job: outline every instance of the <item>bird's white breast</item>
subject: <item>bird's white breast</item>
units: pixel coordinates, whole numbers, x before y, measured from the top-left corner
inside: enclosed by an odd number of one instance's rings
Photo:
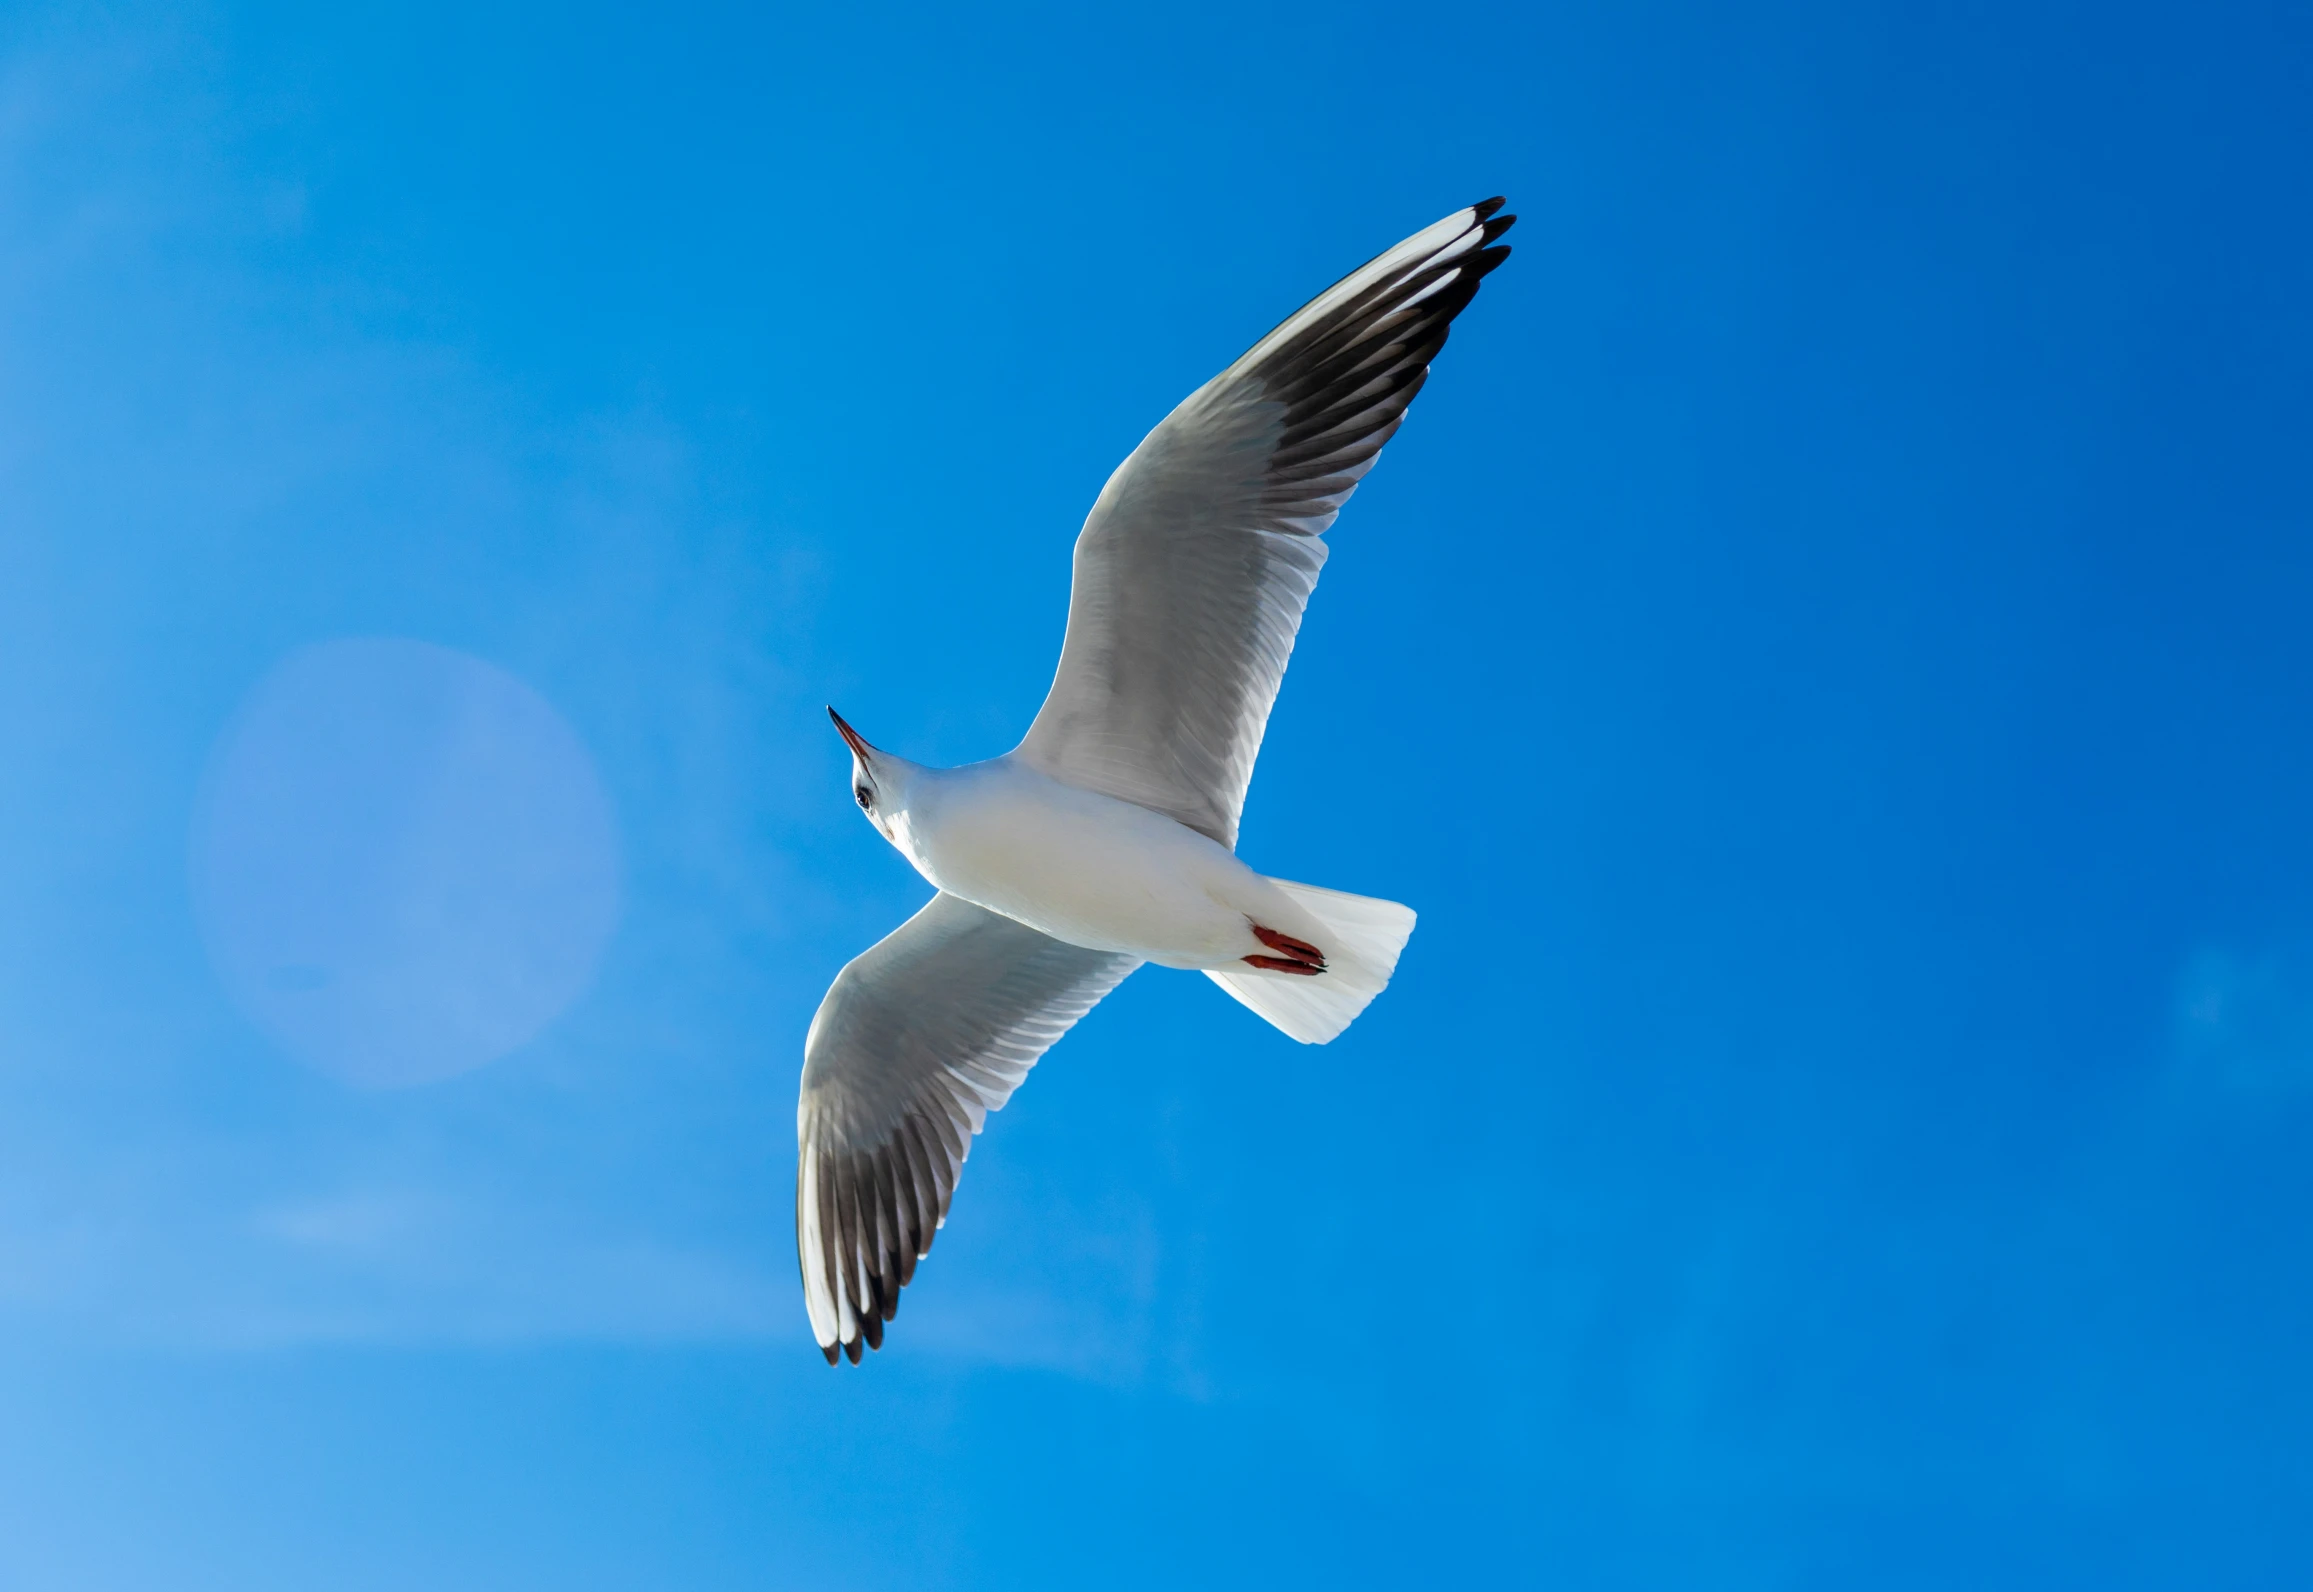
[[[1059,782],[1007,758],[956,769],[928,771],[894,837],[925,877],[939,888],[1076,945],[1128,953],[1174,967],[1222,967],[1261,947],[1250,935],[1249,918],[1274,923],[1293,910],[1276,889],[1216,842],[1162,814]]]

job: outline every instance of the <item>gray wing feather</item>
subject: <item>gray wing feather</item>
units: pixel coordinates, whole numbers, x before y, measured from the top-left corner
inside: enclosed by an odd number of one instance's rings
[[[1132,957],[1069,945],[943,892],[889,936],[846,966],[825,996],[809,1030],[798,1115],[797,1240],[806,1304],[815,1335],[831,1365],[844,1352],[856,1363],[863,1345],[878,1348],[899,1297],[946,1217],[970,1141],[989,1113],[1002,1107],[1044,1051],[1139,964]]]
[[[1246,787],[1303,612],[1327,554],[1321,538],[1402,419],[1456,316],[1509,251],[1494,242],[1513,222],[1496,199],[1459,211],[1385,252],[1297,312],[1160,422],[1108,480],[1076,541],[1068,625],[1056,680],[1017,754],[1049,775],[1157,810],[1232,847]]]

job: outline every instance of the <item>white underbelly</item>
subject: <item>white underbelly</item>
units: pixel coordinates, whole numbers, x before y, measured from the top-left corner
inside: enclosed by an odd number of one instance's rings
[[[1220,845],[1168,818],[1109,798],[1069,791],[1051,800],[1025,800],[1014,790],[1005,799],[959,802],[912,848],[918,867],[937,887],[1073,944],[1131,954],[1162,965],[1184,968],[1226,967],[1263,948],[1250,930],[1256,913],[1273,926],[1281,913],[1296,915],[1281,893]]]

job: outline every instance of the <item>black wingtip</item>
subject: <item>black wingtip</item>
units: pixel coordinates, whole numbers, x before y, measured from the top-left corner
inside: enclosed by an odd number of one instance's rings
[[[832,1367],[837,1364],[841,1352],[838,1344],[821,1345],[821,1350],[828,1365]]]
[[[856,1337],[847,1341],[843,1345],[844,1353],[852,1365],[856,1366],[861,1362],[862,1354],[862,1341]]]
[[[1506,199],[1502,196],[1496,196],[1478,202],[1469,207],[1475,214],[1475,218],[1481,222],[1490,218],[1505,205]]]

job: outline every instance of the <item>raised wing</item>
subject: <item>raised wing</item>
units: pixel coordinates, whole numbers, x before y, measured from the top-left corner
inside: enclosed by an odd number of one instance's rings
[[[830,1365],[844,1352],[856,1365],[863,1346],[879,1347],[900,1295],[945,1219],[970,1142],[989,1113],[1002,1107],[1041,1054],[1137,966],[1136,958],[1071,946],[943,892],[889,936],[845,966],[823,1000],[808,1033],[798,1117],[797,1241],[806,1304],[815,1335]]]
[[[1327,554],[1320,538],[1402,420],[1456,316],[1509,251],[1494,242],[1513,222],[1496,198],[1457,212],[1384,253],[1313,300],[1179,406],[1143,440],[1106,483],[1076,542],[1071,608],[1054,686],[1016,755],[1055,777],[1163,812],[1233,848],[1242,801],[1307,599]]]

